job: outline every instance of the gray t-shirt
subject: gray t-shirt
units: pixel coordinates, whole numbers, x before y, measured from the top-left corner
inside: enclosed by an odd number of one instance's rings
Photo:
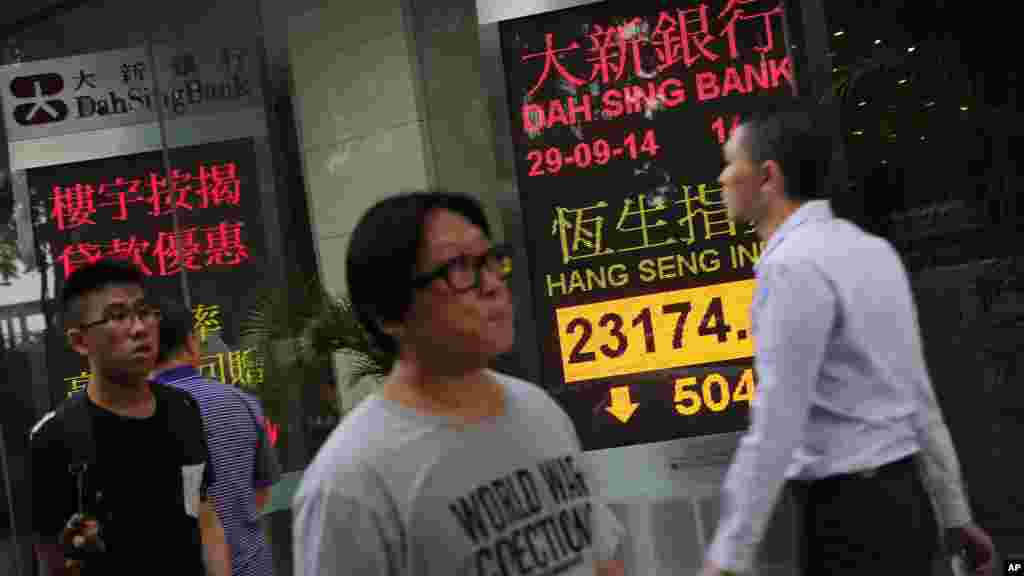
[[[506,391],[506,413],[457,430],[443,417],[422,414],[373,394],[354,409],[333,432],[306,471],[293,503],[296,576],[332,575],[399,576],[594,576],[596,561],[613,558],[623,529],[600,498],[582,459],[579,442],[569,417],[541,388],[495,372]]]

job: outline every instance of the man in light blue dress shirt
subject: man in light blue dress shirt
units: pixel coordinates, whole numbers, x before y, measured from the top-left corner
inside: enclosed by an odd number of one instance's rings
[[[725,166],[719,178],[731,218],[753,222],[766,246],[755,268],[757,287],[751,309],[759,387],[751,410],[751,427],[742,439],[723,485],[723,513],[707,555],[704,576],[750,572],[767,522],[786,480],[790,480],[802,510],[802,574],[929,574],[938,548],[940,523],[954,552],[964,551],[974,574],[991,574],[995,554],[990,537],[973,523],[960,476],[959,463],[926,369],[908,275],[892,245],[833,215],[828,201],[822,198],[832,146],[811,110],[750,119],[739,126],[724,147]]]

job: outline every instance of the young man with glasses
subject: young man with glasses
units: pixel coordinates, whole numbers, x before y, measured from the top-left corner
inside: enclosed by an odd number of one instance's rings
[[[509,249],[491,245],[489,227],[479,203],[469,197],[442,193],[414,193],[384,199],[364,214],[350,238],[346,271],[350,297],[362,323],[380,347],[398,357],[379,390],[355,408],[334,431],[306,471],[294,502],[295,575],[304,576],[335,574],[369,576],[502,575],[537,574],[583,576],[621,573],[622,563],[614,558],[622,528],[600,499],[583,460],[574,427],[565,412],[538,386],[489,370],[491,360],[513,347],[513,304],[505,279],[512,269]]]
[[[85,390],[75,393],[33,427],[30,435],[33,491],[33,525],[40,538],[39,551],[49,574],[125,574],[159,572],[198,575],[203,573],[202,542],[212,554],[205,560],[210,574],[230,575],[230,560],[224,552],[223,530],[205,490],[213,480],[198,406],[187,393],[146,381],[157,357],[160,310],[145,299],[143,274],[127,263],[103,260],[74,272],[65,283],[62,298],[66,334],[71,348],[88,359],[92,378]]]

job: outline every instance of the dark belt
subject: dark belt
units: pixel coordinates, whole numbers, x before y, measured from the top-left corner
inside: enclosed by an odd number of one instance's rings
[[[880,466],[847,473],[833,475],[818,479],[806,480],[793,480],[794,485],[799,487],[806,488],[832,484],[871,480],[877,478],[891,476],[900,476],[914,473],[915,469],[914,459],[916,455],[912,455]]]

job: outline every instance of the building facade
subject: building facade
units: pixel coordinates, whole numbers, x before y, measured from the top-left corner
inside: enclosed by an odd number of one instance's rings
[[[259,298],[252,286],[289,286],[281,291],[300,295],[299,277],[343,294],[346,240],[360,213],[379,198],[404,190],[438,187],[475,194],[482,202],[499,238],[511,242],[524,262],[513,279],[520,342],[499,367],[545,385],[573,417],[600,483],[627,531],[628,573],[655,575],[697,570],[718,516],[720,480],[745,423],[744,386],[755,387],[741,321],[759,248],[746,231],[720,217],[717,150],[735,114],[808,97],[833,102],[843,145],[836,150],[838,209],[898,245],[913,272],[932,375],[961,457],[974,511],[1003,553],[1024,550],[1013,472],[1006,472],[1024,398],[1012,384],[1020,374],[1021,322],[1019,177],[1013,167],[1020,142],[1015,77],[993,65],[950,17],[939,30],[914,25],[918,17],[878,5],[854,12],[812,1],[627,3],[586,1],[380,0],[373,2],[233,0],[142,3],[125,0],[76,0],[0,12],[0,98],[4,123],[0,152],[0,329],[3,498],[0,565],[8,574],[33,574],[26,456],[28,427],[89,375],[63,343],[53,299],[67,273],[83,262],[115,255],[130,257],[151,276],[158,293],[182,299],[192,308],[207,346],[204,371],[229,383],[263,392],[286,474],[268,521],[278,574],[291,574],[288,494],[336,418],[374,387],[371,380],[324,395],[324,382],[346,381],[346,359],[293,383],[267,383],[261,359],[241,334]],[[684,293],[701,304],[707,331],[732,323],[732,332],[687,356],[624,354],[639,364],[601,357],[583,369],[567,359],[577,337],[573,328],[624,308],[624,299],[652,306]],[[798,546],[796,513],[785,495],[762,548],[760,574],[794,574]]]

